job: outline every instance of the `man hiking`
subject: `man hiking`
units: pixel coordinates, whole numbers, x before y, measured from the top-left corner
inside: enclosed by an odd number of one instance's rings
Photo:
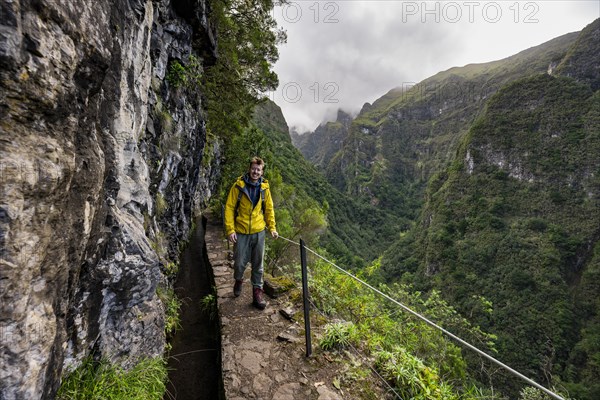
[[[241,293],[243,278],[247,263],[250,262],[252,267],[251,280],[253,288],[253,305],[262,311],[266,306],[263,291],[263,264],[265,245],[265,232],[267,228],[273,238],[277,238],[274,208],[268,182],[263,179],[264,161],[258,157],[254,157],[250,162],[248,172],[238,179],[229,191],[225,207],[225,228],[229,241],[234,243],[234,296],[238,297]]]

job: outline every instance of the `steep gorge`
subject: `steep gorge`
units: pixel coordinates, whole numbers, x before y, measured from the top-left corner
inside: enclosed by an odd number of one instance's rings
[[[162,356],[165,344],[165,311],[157,292],[171,286],[180,246],[189,236],[194,210],[205,204],[215,187],[221,151],[218,143],[207,144],[200,94],[195,87],[178,86],[168,80],[173,61],[187,65],[192,54],[203,63],[213,63],[216,52],[214,32],[208,22],[206,2],[189,0],[49,1],[1,1],[0,6],[0,143],[2,191],[0,197],[0,338],[0,399],[53,398],[64,372],[91,355],[128,367],[143,358]]]
[[[600,174],[598,125],[600,64],[600,19],[576,33],[568,34],[503,60],[446,70],[410,88],[394,89],[371,105],[367,104],[352,122],[342,146],[327,165],[327,179],[342,191],[415,224],[404,232],[396,231],[396,241],[381,258],[382,282],[400,281],[425,292],[436,290],[486,331],[496,332],[499,358],[545,384],[562,386],[576,399],[595,399],[600,395],[598,362],[600,329],[598,302],[600,198],[598,178]],[[294,141],[301,146],[313,142],[326,143],[327,129],[319,129],[308,138]],[[497,386],[517,392],[507,377],[500,377]]]
[[[577,38],[578,33],[570,33],[505,59],[482,64],[472,64],[443,71],[413,86],[394,88],[373,103],[364,105],[341,139],[336,136],[329,140],[330,133],[320,127],[303,142],[308,146],[313,142],[322,144],[319,152],[328,153],[326,146],[337,146],[336,152],[323,166],[329,181],[343,192],[359,197],[381,209],[390,211],[414,221],[422,204],[423,193],[429,179],[435,173],[447,167],[451,161],[460,140],[483,109],[488,99],[505,84],[531,74],[545,73],[550,65],[557,66]],[[310,161],[314,159],[308,148],[299,147]]]

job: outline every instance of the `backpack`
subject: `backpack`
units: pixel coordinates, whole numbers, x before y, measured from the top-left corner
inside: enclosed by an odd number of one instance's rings
[[[243,195],[243,193],[240,187],[238,187],[238,196],[236,204],[234,210],[234,222],[237,218],[238,214],[238,210],[241,199]],[[262,202],[262,212],[264,216],[265,210],[265,189],[261,188],[260,190]]]

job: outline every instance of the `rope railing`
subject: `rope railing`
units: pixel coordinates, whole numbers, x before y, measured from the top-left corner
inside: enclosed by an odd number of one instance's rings
[[[530,385],[540,390],[555,399],[564,400],[564,398],[541,385],[512,368],[491,356],[442,327],[393,298],[337,265],[333,262],[322,256],[315,251],[305,246],[302,241],[299,243],[279,235],[280,238],[293,244],[298,245],[301,249],[303,248],[328,264],[332,266],[342,273],[348,276],[384,298],[400,307],[405,311],[424,322],[435,329],[440,331],[450,338],[471,350],[526,382]]]
[[[282,239],[291,243],[295,245],[300,246],[300,243],[284,237],[280,235],[279,234],[278,239]]]

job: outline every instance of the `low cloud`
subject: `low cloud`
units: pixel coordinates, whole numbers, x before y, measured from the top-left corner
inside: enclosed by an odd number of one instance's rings
[[[338,107],[355,114],[365,102],[373,102],[392,88],[418,82],[438,72],[452,67],[501,59],[566,33],[580,30],[600,16],[599,2],[593,1],[542,1],[534,2],[472,1],[458,2],[354,1],[314,1],[294,1],[274,9],[275,17],[288,34],[288,42],[280,47],[280,59],[274,68],[280,79],[280,87],[269,95],[282,109],[288,124],[301,132],[315,129],[322,121],[335,119]]]

